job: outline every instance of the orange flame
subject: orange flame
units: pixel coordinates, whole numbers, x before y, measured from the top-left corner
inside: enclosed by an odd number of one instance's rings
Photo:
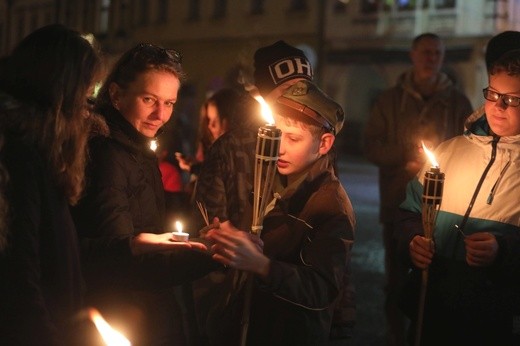
[[[175,228],[177,232],[182,233],[183,231],[183,224],[179,221],[175,221]]]
[[[435,158],[434,154],[429,150],[427,148],[424,143],[425,142],[422,142],[422,146],[424,151],[428,158],[433,168],[439,168],[439,165],[436,159]]]
[[[101,315],[98,310],[94,308],[89,308],[89,315],[91,320],[92,320],[104,341],[107,346],[131,346],[130,341],[124,337],[121,333],[112,328]]]
[[[267,103],[262,96],[258,95],[254,95],[255,100],[260,103],[262,116],[266,120],[268,124],[274,124],[274,120],[271,109],[270,108]]]

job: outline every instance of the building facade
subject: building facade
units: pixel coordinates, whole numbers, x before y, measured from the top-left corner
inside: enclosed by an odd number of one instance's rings
[[[237,1],[217,0],[0,0],[0,55],[8,54],[12,47],[30,32],[46,24],[58,22],[95,35],[109,62],[138,42],[150,42],[179,50],[183,55],[183,65],[188,75],[189,96],[193,105],[201,104],[208,93],[222,86],[251,80],[253,52],[259,47],[282,39],[304,50],[313,63],[319,85],[344,106],[347,114],[347,126],[341,135],[347,151],[357,152],[360,146],[362,129],[375,96],[382,90],[394,84],[399,74],[409,65],[408,52],[412,38],[423,32],[435,32],[445,40],[447,51],[445,68],[467,94],[475,108],[482,103],[481,89],[487,85],[486,73],[483,56],[487,40],[499,31],[520,29],[520,0],[243,0]]]

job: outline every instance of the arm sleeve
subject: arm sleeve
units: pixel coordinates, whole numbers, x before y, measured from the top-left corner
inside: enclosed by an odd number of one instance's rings
[[[228,184],[226,184],[226,178],[229,174],[226,164],[228,160],[221,154],[225,146],[222,141],[216,141],[211,147],[201,167],[197,181],[195,193],[195,201],[203,201],[207,209],[210,222],[213,217],[219,217],[220,221],[225,221],[229,219],[227,208]]]
[[[107,257],[127,258],[131,257],[130,241],[134,234],[134,229],[127,192],[129,188],[125,169],[123,164],[119,162],[118,156],[108,150],[101,150],[97,148],[92,154],[92,162],[89,168],[89,175],[88,186],[85,197],[73,211],[80,234],[83,255],[95,257]]]
[[[397,239],[398,247],[398,253],[402,260],[410,266],[411,262],[409,252],[409,243],[415,236],[424,234],[422,223],[422,185],[416,177],[407,184],[406,197],[405,201],[401,204],[396,216],[395,222],[396,224],[396,234],[393,235]]]
[[[42,282],[43,271],[40,259],[41,216],[41,187],[38,182],[42,167],[37,168],[27,162],[28,158],[21,159],[19,157],[5,162],[10,173],[9,204],[11,218],[9,225],[9,246],[5,253],[0,254],[0,315],[2,335],[0,340],[8,340],[14,344],[30,344],[53,345],[60,344],[56,326],[53,321],[45,299]]]
[[[262,286],[279,298],[296,305],[313,310],[322,310],[328,308],[337,298],[343,283],[343,279],[351,249],[353,238],[353,226],[343,217],[339,217],[322,224],[319,229],[315,229],[315,235],[309,243],[305,245],[301,251],[302,264],[294,264],[282,261],[272,260],[269,277]]]

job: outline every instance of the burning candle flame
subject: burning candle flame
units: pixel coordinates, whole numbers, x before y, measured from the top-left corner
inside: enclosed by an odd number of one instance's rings
[[[270,108],[267,103],[262,96],[258,95],[254,95],[255,100],[260,103],[262,116],[266,120],[268,124],[274,124],[274,120],[271,109]]]
[[[179,221],[175,221],[175,229],[176,229],[178,233],[182,233],[183,231],[183,226],[181,222]]]
[[[98,310],[94,308],[89,308],[89,315],[91,320],[92,320],[100,334],[103,340],[107,346],[130,346],[131,344],[129,340],[125,338],[122,334],[111,327],[101,315]]]
[[[150,148],[152,151],[156,151],[157,147],[158,147],[157,142],[156,140],[151,140],[150,143]]]
[[[435,158],[434,154],[429,150],[427,148],[424,143],[423,141],[422,143],[422,147],[430,162],[433,168],[439,168],[439,165]]]

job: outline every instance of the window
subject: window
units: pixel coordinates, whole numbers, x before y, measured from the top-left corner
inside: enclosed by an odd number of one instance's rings
[[[379,12],[380,10],[384,10],[386,11],[390,10],[394,1],[395,0],[361,0],[361,4],[360,9],[362,14],[373,14]]]
[[[102,0],[101,3],[100,16],[99,33],[104,34],[108,33],[109,21],[110,4],[111,0]]]
[[[159,0],[158,9],[159,13],[158,11],[157,21],[160,23],[164,23],[167,22],[168,18],[168,7],[169,1],[167,0]]]
[[[149,5],[148,0],[141,0],[140,3],[140,13],[139,24],[142,25],[147,25],[149,20]]]
[[[291,0],[290,3],[289,11],[291,12],[295,12],[306,11],[307,9],[307,1],[305,0]]]
[[[225,0],[215,0],[214,10],[213,14],[213,18],[224,18],[226,14],[227,1]]]
[[[17,30],[18,40],[20,40],[25,37],[25,14],[24,12],[20,10],[18,13],[18,26]]]
[[[398,0],[396,1],[397,9],[400,10],[412,10],[416,9],[417,5],[417,0]],[[429,5],[428,0],[423,0],[422,3],[422,8],[428,8]]]
[[[335,0],[333,10],[333,12],[338,14],[343,13],[345,13],[347,9],[347,1],[345,0]]]
[[[189,4],[188,15],[188,20],[198,20],[200,17],[200,1],[198,0],[190,0]]]
[[[38,15],[36,12],[36,11],[31,14],[30,27],[31,32],[37,29],[38,25]]]
[[[456,6],[456,0],[435,0],[435,8],[441,9],[444,8],[455,8]]]
[[[250,13],[253,15],[259,15],[264,13],[264,0],[251,0],[251,8]]]

